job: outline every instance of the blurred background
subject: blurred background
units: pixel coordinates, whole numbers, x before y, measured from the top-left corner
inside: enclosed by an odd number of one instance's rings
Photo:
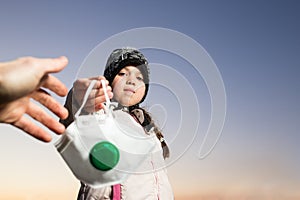
[[[64,55],[69,58],[69,64],[65,70],[55,76],[62,80],[69,88],[80,73],[80,67],[84,60],[97,45],[113,35],[130,29],[142,27],[160,27],[175,30],[192,38],[205,49],[216,65],[223,79],[227,98],[227,110],[225,124],[219,141],[211,153],[203,159],[199,159],[198,152],[204,134],[199,130],[195,139],[187,133],[186,141],[172,143],[173,152],[182,151],[184,142],[193,142],[168,168],[169,177],[177,200],[185,199],[206,200],[244,199],[263,200],[267,199],[290,200],[300,199],[300,159],[299,155],[300,93],[300,4],[297,0],[251,1],[218,1],[214,0],[186,1],[107,1],[34,1],[0,0],[0,61],[3,62],[24,56],[53,57]],[[59,199],[76,199],[79,184],[56,151],[52,144],[60,137],[54,135],[53,143],[46,144],[37,141],[12,126],[0,124],[0,155],[1,159],[0,174],[0,200]],[[179,71],[184,71],[184,77],[190,81],[196,93],[204,123],[209,122],[209,96],[200,77],[192,77],[192,68],[182,60],[165,52],[156,52],[144,50],[145,54],[151,62],[166,65]],[[157,118],[163,129],[167,139],[173,140],[178,118],[166,114]],[[157,103],[177,105],[171,93],[163,100],[158,88],[153,87],[147,106]],[[160,112],[159,107],[152,107],[154,111]],[[56,97],[63,104],[64,98]],[[105,59],[98,62],[105,63]]]

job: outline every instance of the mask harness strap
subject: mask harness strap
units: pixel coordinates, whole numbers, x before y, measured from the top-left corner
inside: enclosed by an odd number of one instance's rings
[[[82,104],[78,110],[75,115],[75,118],[78,118],[82,110],[88,99],[89,95],[91,92],[93,88],[97,81],[96,80],[92,80],[88,88],[87,89],[85,94],[83,100]],[[104,80],[101,80],[101,84],[104,91],[104,93],[106,101],[106,105],[104,105],[105,111],[109,113],[110,113],[110,110],[108,109],[111,103],[107,93],[107,90],[106,85]]]

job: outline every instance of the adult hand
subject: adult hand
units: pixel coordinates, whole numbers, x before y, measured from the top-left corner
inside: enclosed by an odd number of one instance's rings
[[[97,111],[103,108],[103,104],[106,100],[105,99],[104,91],[102,87],[101,80],[105,80],[107,88],[107,93],[110,99],[111,98],[113,97],[112,88],[108,85],[109,83],[105,78],[104,76],[97,76],[99,77],[95,77],[78,79],[74,82],[73,87],[73,98],[78,106],[77,107],[82,104],[85,93],[92,80],[97,80],[97,81],[89,95],[87,102],[84,107],[85,112],[92,112]]]
[[[47,142],[51,141],[51,135],[24,115],[27,114],[32,118],[56,133],[59,134],[63,133],[65,129],[64,126],[51,116],[39,106],[32,102],[31,98],[39,102],[59,117],[65,119],[68,115],[68,111],[44,90],[41,88],[46,88],[61,96],[65,96],[67,93],[67,88],[63,83],[49,73],[56,73],[62,70],[67,65],[68,61],[66,57],[55,58],[53,59],[50,58],[42,59],[30,57],[23,57],[10,62],[0,63],[0,122],[10,124],[26,132],[39,140]]]

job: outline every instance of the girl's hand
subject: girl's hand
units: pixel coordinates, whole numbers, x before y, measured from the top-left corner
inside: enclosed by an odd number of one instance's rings
[[[98,76],[100,77],[95,77],[78,79],[74,82],[73,87],[73,102],[74,100],[79,107],[82,104],[85,93],[92,80],[97,80],[97,82],[94,86],[84,107],[85,112],[93,112],[98,111],[103,108],[103,104],[106,100],[105,101],[104,91],[101,84],[101,80],[105,80],[107,88],[107,93],[110,99],[113,97],[112,88],[108,85],[109,83],[105,78],[104,76]]]

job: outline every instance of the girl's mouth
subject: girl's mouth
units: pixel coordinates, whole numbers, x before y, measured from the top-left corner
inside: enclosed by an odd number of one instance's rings
[[[133,89],[127,88],[123,90],[126,92],[136,93],[135,92]]]

